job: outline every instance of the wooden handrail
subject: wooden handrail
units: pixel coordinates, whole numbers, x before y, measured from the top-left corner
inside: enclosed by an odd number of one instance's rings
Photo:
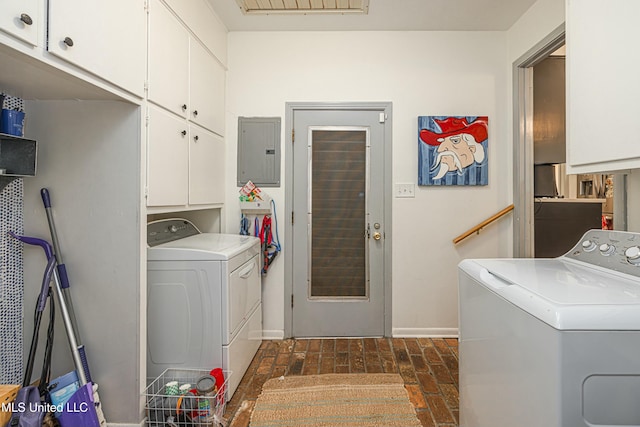
[[[481,223],[470,229],[464,233],[453,239],[453,243],[456,244],[473,234],[477,232],[478,234],[484,227],[497,220],[508,213],[514,209],[514,205],[512,204],[502,210]]]

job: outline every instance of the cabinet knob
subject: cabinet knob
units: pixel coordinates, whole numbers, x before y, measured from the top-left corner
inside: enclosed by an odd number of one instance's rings
[[[181,107],[183,111],[186,111],[187,109],[187,105],[185,104],[184,103]]]
[[[197,134],[195,137],[194,135],[194,140],[197,142],[199,140],[199,136]]]
[[[74,44],[73,40],[69,37],[65,37],[63,41],[63,43],[69,47],[72,47]]]
[[[31,25],[33,24],[33,20],[32,19],[28,14],[24,13],[23,12],[20,16],[20,21],[21,21],[25,24],[30,26]]]
[[[193,113],[194,116],[197,116],[198,115],[198,111],[196,110],[194,110]]]
[[[181,134],[183,137],[187,135],[187,131],[186,130],[183,130],[182,129]]]

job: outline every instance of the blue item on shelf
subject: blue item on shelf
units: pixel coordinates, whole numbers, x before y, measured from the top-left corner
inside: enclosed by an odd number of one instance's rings
[[[21,111],[14,110],[2,109],[1,115],[0,128],[0,132],[11,135],[22,137],[24,134],[24,125],[25,113]]]

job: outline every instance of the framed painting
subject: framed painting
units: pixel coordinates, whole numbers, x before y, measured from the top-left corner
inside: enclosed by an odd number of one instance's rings
[[[461,186],[480,186],[488,184],[488,116],[418,116],[418,185]]]

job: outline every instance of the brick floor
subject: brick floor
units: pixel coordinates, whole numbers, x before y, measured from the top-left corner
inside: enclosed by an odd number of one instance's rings
[[[457,427],[459,422],[458,389],[458,339],[404,338],[352,338],[348,339],[293,339],[278,341],[264,341],[243,378],[232,399],[227,405],[225,416],[230,422],[230,427],[247,427],[251,411],[265,381],[269,379],[285,375],[306,375],[326,373],[362,373],[383,372],[400,374],[404,380],[409,397],[416,410],[419,419],[424,427]]]

